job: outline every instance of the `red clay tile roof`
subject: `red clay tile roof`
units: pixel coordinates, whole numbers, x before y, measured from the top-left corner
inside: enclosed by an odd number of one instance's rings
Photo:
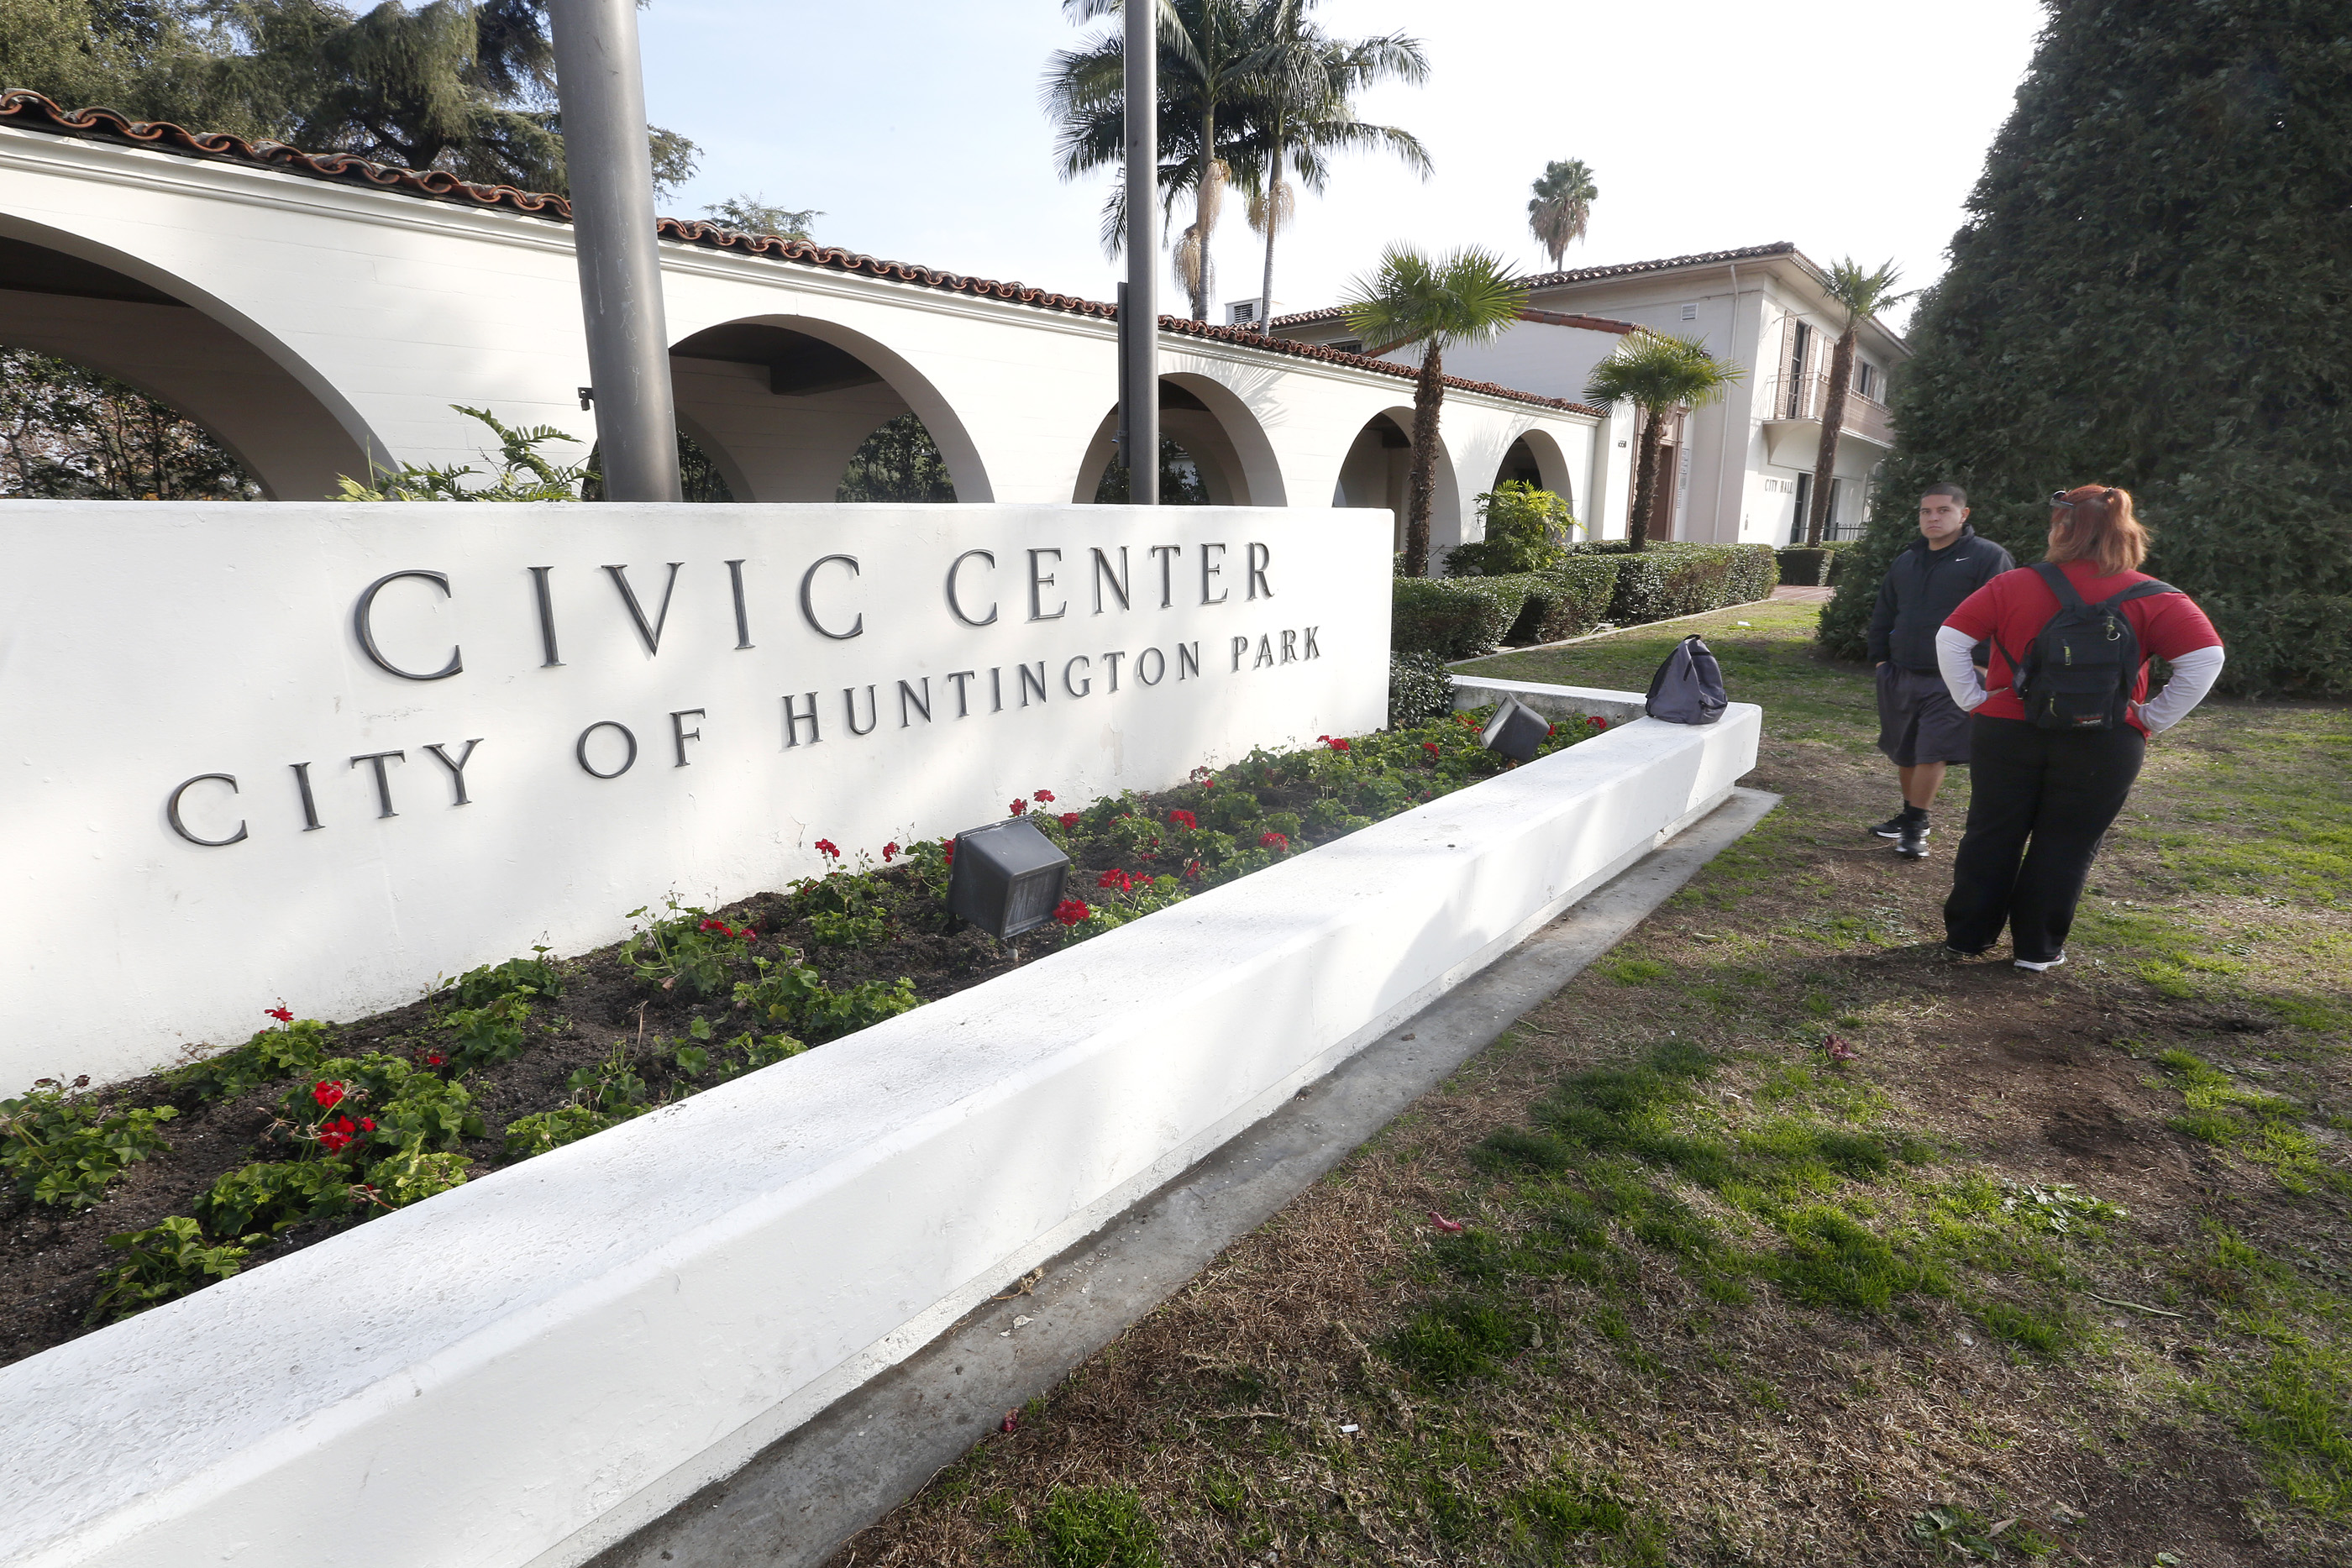
[[[30,89],[0,90],[0,125],[244,165],[478,207],[501,209],[559,222],[570,222],[570,203],[559,195],[468,182],[445,171],[412,172],[340,153],[311,154],[280,142],[190,131],[173,123],[134,120],[106,108],[69,110]],[[750,235],[698,221],[663,218],[657,224],[660,237],[677,242],[1106,319],[1118,316],[1116,305],[1007,282],[975,278],[782,236]],[[1161,330],[1281,355],[1349,366],[1410,380],[1417,373],[1409,366],[1162,315]],[[1604,410],[1488,383],[1447,377],[1448,388],[1595,416]]]
[[[1803,261],[1793,242],[1778,242],[1761,246],[1535,275],[1518,280],[1523,287],[1532,289],[1672,270],[1691,267],[1717,265],[1782,256],[1794,256]],[[1336,306],[1276,318],[1269,325],[1275,329],[1311,324],[1344,318],[1347,308]]]

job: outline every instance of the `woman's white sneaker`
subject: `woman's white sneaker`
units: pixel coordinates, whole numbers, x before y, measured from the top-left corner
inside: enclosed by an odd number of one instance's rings
[[[2063,964],[2068,960],[2063,952],[2050,960],[2030,960],[2020,957],[2012,960],[2014,967],[2026,970],[2036,972],[2045,971]]]

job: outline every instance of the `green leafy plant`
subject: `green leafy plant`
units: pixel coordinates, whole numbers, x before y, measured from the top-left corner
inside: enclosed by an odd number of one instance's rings
[[[606,1056],[569,1074],[565,1082],[573,1103],[552,1110],[523,1116],[509,1124],[503,1134],[505,1149],[511,1157],[530,1157],[572,1143],[652,1110],[655,1104],[649,1087],[633,1065],[626,1042],[617,1040]]]
[[[441,1022],[450,1037],[446,1054],[448,1066],[456,1071],[509,1061],[520,1051],[526,1041],[525,1027],[532,1012],[530,988],[507,992],[478,1007],[452,1009]]]
[[[131,1165],[169,1149],[158,1129],[179,1113],[171,1106],[111,1111],[79,1092],[89,1082],[85,1076],[69,1084],[43,1078],[21,1099],[0,1100],[0,1177],[34,1202],[79,1209],[102,1202],[107,1189]]]
[[[1451,576],[1491,576],[1547,570],[1564,560],[1578,526],[1564,497],[1526,481],[1507,481],[1476,497],[1475,506],[1484,524],[1484,538],[1448,550],[1444,561]]]
[[[194,1219],[175,1215],[147,1229],[107,1238],[108,1245],[126,1253],[124,1263],[101,1274],[102,1283],[91,1311],[91,1319],[116,1321],[238,1272],[249,1250],[247,1246],[209,1244]]]
[[[576,444],[575,438],[551,426],[510,427],[487,410],[452,403],[449,407],[487,425],[499,440],[498,471],[489,483],[469,489],[462,482],[478,473],[473,466],[402,465],[396,469],[373,468],[370,486],[339,475],[340,493],[331,499],[357,502],[411,501],[528,502],[572,501],[582,499],[582,487],[600,477],[586,465],[558,465],[537,450],[551,442]]]
[[[622,957],[643,983],[659,991],[675,992],[688,999],[704,999],[719,994],[728,986],[737,965],[757,938],[751,927],[734,929],[702,908],[681,906],[674,899],[666,901],[667,916],[649,916],[646,906],[630,912],[630,918],[646,922],[623,943]]]
[[[328,1055],[331,1044],[327,1026],[315,1019],[292,1019],[289,1016],[280,1026],[257,1032],[246,1044],[165,1073],[165,1082],[192,1090],[205,1100],[234,1099],[261,1086],[311,1071]]]
[[[194,1203],[194,1220],[209,1237],[232,1239],[267,1237],[308,1220],[341,1217],[354,1207],[354,1173],[337,1162],[300,1160],[247,1165],[223,1176]]]
[[[546,956],[551,949],[541,946],[533,948],[534,957],[510,959],[495,966],[483,966],[464,973],[453,988],[456,1001],[463,1008],[480,1008],[518,990],[543,997],[562,995],[563,981],[558,967]]]
[[[453,1152],[429,1152],[412,1143],[368,1168],[365,1183],[372,1199],[390,1208],[399,1208],[461,1185],[467,1180],[471,1161],[464,1155]]]

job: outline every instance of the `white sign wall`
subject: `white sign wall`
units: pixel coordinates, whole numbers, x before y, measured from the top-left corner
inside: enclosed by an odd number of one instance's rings
[[[49,1073],[126,1077],[172,1060],[182,1042],[242,1040],[281,1001],[299,1015],[342,1019],[412,998],[435,978],[547,944],[568,954],[616,939],[639,904],[724,902],[820,870],[819,838],[853,853],[993,821],[1043,786],[1070,805],[1123,789],[1157,789],[1249,751],[1376,728],[1385,718],[1389,570],[1387,514],[1288,508],[10,503],[0,510],[0,1094]]]

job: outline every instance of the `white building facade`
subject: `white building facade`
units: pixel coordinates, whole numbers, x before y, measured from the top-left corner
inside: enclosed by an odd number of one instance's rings
[[[1738,250],[1550,273],[1532,278],[1527,316],[1489,343],[1454,350],[1444,359],[1448,374],[1578,399],[1592,369],[1637,328],[1693,338],[1742,373],[1723,402],[1681,414],[1668,433],[1664,481],[1648,532],[1651,538],[1786,545],[1801,535],[1818,453],[1832,353],[1845,315],[1824,288],[1823,269],[1785,242]],[[1864,322],[1858,332],[1855,367],[1836,458],[1829,538],[1858,538],[1864,522],[1869,476],[1893,444],[1885,389],[1911,351],[1901,338],[1877,322]],[[1571,497],[1578,517],[1601,538],[1625,536],[1636,420],[1628,405],[1612,412],[1589,496]],[[1339,308],[1276,318],[1276,335],[1345,350],[1360,350]]]

